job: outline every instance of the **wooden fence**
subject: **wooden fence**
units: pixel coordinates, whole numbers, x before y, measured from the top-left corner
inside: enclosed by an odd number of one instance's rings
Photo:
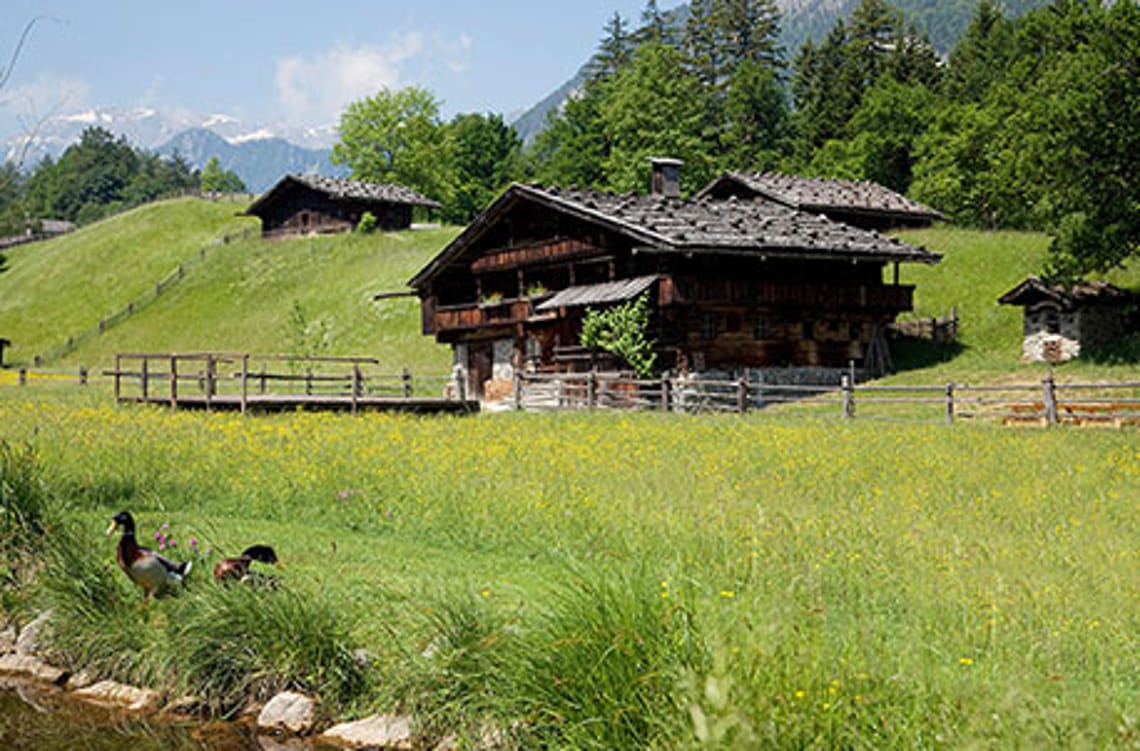
[[[146,290],[117,310],[113,311],[85,330],[74,333],[58,344],[45,351],[32,356],[31,361],[35,368],[39,368],[48,363],[68,355],[85,342],[100,336],[130,318],[155,301],[184,279],[189,270],[205,262],[212,248],[227,245],[233,242],[257,236],[257,230],[247,229],[237,232],[224,235],[209,245],[202,245],[195,255],[181,262],[166,275],[157,281]]]
[[[894,334],[907,337],[931,340],[944,343],[957,341],[959,330],[959,321],[957,307],[951,309],[950,316],[944,317],[916,318],[900,320],[891,323],[889,327]]]
[[[1010,425],[1104,424],[1113,426],[1140,425],[1140,382],[1080,383],[1057,383],[1050,372],[1040,383],[1016,383],[997,385],[974,385],[955,383],[936,385],[858,385],[847,375],[834,386],[770,384],[738,380],[682,378],[640,379],[613,373],[592,372],[572,374],[521,374],[514,379],[513,408],[521,410],[594,409],[634,409],[692,413],[740,413],[785,404],[784,413],[869,419],[921,421],[994,420]]]
[[[416,377],[407,369],[398,374],[380,372],[378,359],[362,357],[303,357],[288,355],[253,355],[246,353],[205,352],[201,353],[128,353],[116,355],[114,369],[103,373],[113,379],[114,398],[118,402],[166,404],[174,408],[230,409],[244,412],[304,408],[352,410],[385,409],[426,412],[453,411],[478,411],[478,402],[444,395],[449,376]]]

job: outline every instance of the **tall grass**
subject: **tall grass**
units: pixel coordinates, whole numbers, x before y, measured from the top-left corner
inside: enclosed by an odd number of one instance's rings
[[[997,746],[1107,747],[1135,742],[1140,619],[1136,599],[1140,458],[1134,432],[1063,429],[1023,432],[978,425],[937,426],[650,414],[498,415],[461,419],[297,414],[252,418],[102,407],[75,408],[10,400],[0,403],[0,419],[12,441],[33,440],[48,484],[73,505],[68,517],[85,536],[91,571],[105,570],[124,594],[113,629],[139,628],[141,636],[122,636],[149,666],[105,664],[176,684],[188,676],[227,675],[210,693],[220,710],[254,686],[307,685],[349,707],[412,710],[430,735],[461,727],[471,739],[492,725],[524,746],[882,748]],[[268,541],[287,564],[284,593],[218,592],[194,575],[185,594],[141,609],[100,533],[108,514],[126,505],[150,523],[165,521],[226,551]],[[270,624],[304,620],[344,626],[335,648],[313,646],[293,660]],[[230,623],[276,662],[207,661],[227,643],[203,621]],[[368,650],[377,684],[357,684],[338,657],[358,645]],[[191,660],[174,657],[201,633],[214,648]],[[263,601],[280,605],[279,615],[239,609]],[[290,592],[314,610],[293,609]],[[264,685],[245,681],[271,669]]]

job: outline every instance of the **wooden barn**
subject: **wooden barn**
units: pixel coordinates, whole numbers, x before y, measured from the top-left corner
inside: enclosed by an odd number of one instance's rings
[[[1082,349],[1095,349],[1110,343],[1132,332],[1135,324],[1137,300],[1131,293],[1102,281],[1050,285],[1036,277],[1031,277],[999,298],[998,303],[1023,307],[1023,333],[1022,360],[1036,362],[1059,362],[1073,359],[1081,354]]]
[[[296,234],[349,232],[357,226],[365,212],[370,212],[377,219],[377,228],[386,231],[402,230],[411,227],[414,207],[440,208],[440,204],[402,185],[371,183],[340,178],[291,174],[283,178],[249,207],[245,214],[259,217],[262,222],[262,235],[268,237]]]
[[[453,346],[455,374],[467,392],[479,395],[503,388],[517,370],[568,371],[590,367],[577,343],[585,311],[649,295],[653,312],[649,335],[656,339],[660,369],[692,373],[760,368],[801,369],[840,369],[850,364],[878,370],[885,354],[885,327],[898,313],[912,309],[912,287],[898,284],[899,263],[935,263],[941,257],[927,250],[772,202],[684,200],[669,195],[670,180],[654,180],[659,192],[645,196],[513,184],[408,283],[422,300],[422,332]],[[828,382],[839,382],[834,370]]]
[[[904,227],[923,227],[943,218],[940,213],[874,182],[802,177],[775,173],[731,172],[718,177],[695,197],[721,200],[729,198],[766,200],[803,211],[822,214],[833,220],[870,230],[880,230]]]

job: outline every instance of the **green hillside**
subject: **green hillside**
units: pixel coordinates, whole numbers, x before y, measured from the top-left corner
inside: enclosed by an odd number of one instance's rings
[[[417,372],[445,373],[450,363],[449,352],[420,334],[419,304],[413,297],[374,302],[375,292],[397,290],[456,234],[454,228],[359,236],[332,236],[263,242],[256,234],[224,244],[214,242],[225,234],[258,229],[258,221],[234,216],[243,206],[187,199],[150,205],[52,242],[24,247],[10,256],[10,271],[0,276],[0,334],[14,342],[5,362],[20,364],[98,326],[99,320],[135,300],[150,301],[102,335],[82,340],[76,349],[44,367],[107,366],[116,352],[221,350],[260,353],[309,353],[374,356],[395,372],[406,366]],[[153,286],[181,264],[187,269],[183,279],[155,299]]]
[[[442,374],[450,367],[450,352],[420,333],[420,310],[416,298],[373,299],[376,292],[404,290],[406,281],[457,234],[455,227],[369,235],[346,235],[263,241],[256,235],[257,221],[237,215],[242,205],[185,199],[149,205],[91,226],[65,238],[23,246],[9,253],[10,270],[0,275],[0,335],[14,342],[5,359],[8,364],[30,364],[36,354],[51,352],[72,337],[78,342],[74,350],[44,362],[44,368],[108,367],[116,352],[227,351],[373,356],[394,373],[405,367],[417,373]],[[904,239],[944,254],[938,266],[904,266],[901,281],[917,285],[915,316],[944,316],[957,307],[962,336],[957,349],[901,348],[895,358],[905,369],[896,379],[925,382],[993,380],[1040,371],[1040,366],[1020,364],[1021,310],[996,304],[997,297],[1044,266],[1049,239],[1040,234],[1004,232],[994,233],[944,227],[903,233]],[[1063,366],[1071,374],[1129,377],[1140,371],[1136,363],[1113,366],[1081,361]],[[97,335],[99,321],[136,300],[137,312]],[[1140,290],[1140,264],[1108,276],[1109,281]],[[154,285],[183,263],[185,277],[155,298]],[[245,231],[249,236],[220,245],[217,239]]]
[[[927,247],[943,255],[942,261],[933,267],[913,264],[902,267],[900,282],[916,285],[914,317],[946,317],[956,307],[959,318],[959,347],[949,352],[928,348],[911,362],[901,361],[909,369],[898,378],[914,382],[989,381],[1016,373],[1041,373],[1043,365],[1020,363],[1022,335],[1022,308],[999,305],[997,299],[1031,274],[1040,274],[1048,258],[1049,238],[1043,234],[1011,231],[992,232],[946,227],[899,233],[903,241]],[[1140,372],[1140,364],[1128,363],[1111,366],[1080,360],[1059,366],[1074,375],[1126,377]],[[1129,268],[1108,273],[1103,278],[1119,286],[1140,291],[1140,264],[1133,263]]]

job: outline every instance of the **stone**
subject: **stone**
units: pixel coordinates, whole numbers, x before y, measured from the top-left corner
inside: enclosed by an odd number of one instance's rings
[[[317,704],[315,700],[302,694],[285,691],[277,694],[266,704],[257,717],[257,727],[262,730],[275,731],[284,731],[295,734],[303,734],[311,731],[315,723]]]
[[[15,653],[11,653],[0,656],[0,673],[12,674],[58,685],[63,683],[68,675],[67,671],[50,665],[34,656]]]
[[[87,687],[73,691],[72,696],[97,704],[122,708],[130,712],[150,712],[156,710],[160,703],[160,697],[158,693],[150,689],[136,687],[108,680],[104,680]]]
[[[15,651],[16,647],[17,634],[15,629],[10,626],[0,630],[0,654],[7,654]]]
[[[298,738],[278,738],[268,735],[258,735],[257,740],[258,748],[262,751],[312,751],[312,745],[306,740]]]
[[[74,691],[80,689],[86,688],[92,685],[96,682],[96,677],[84,670],[82,670],[69,677],[65,685],[68,690]]]
[[[186,695],[168,702],[162,709],[161,713],[163,716],[176,718],[185,717],[194,717],[204,713],[204,709],[202,701],[200,697],[193,695]]]
[[[51,611],[44,611],[21,629],[15,645],[17,654],[24,655],[31,655],[39,652],[40,640],[47,627],[51,617]]]
[[[413,737],[410,718],[396,715],[376,715],[361,720],[335,725],[320,735],[318,740],[354,749],[378,748],[383,749],[404,750],[413,749]]]

